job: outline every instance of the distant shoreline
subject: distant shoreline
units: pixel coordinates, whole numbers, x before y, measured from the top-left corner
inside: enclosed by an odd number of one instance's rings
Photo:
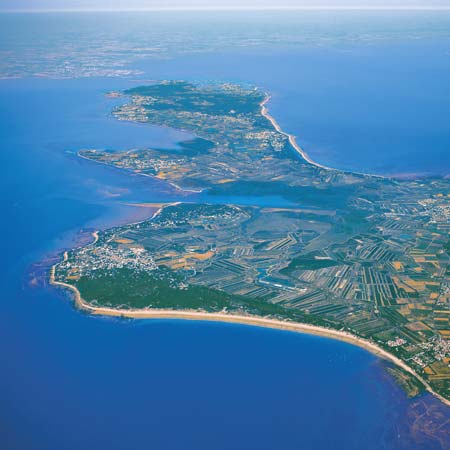
[[[296,152],[309,164],[320,169],[337,172],[357,175],[367,177],[373,177],[383,179],[395,179],[394,176],[374,174],[370,173],[359,172],[352,170],[339,169],[334,167],[330,167],[313,160],[305,150],[298,144],[295,136],[294,135],[284,131],[273,116],[269,112],[267,105],[271,98],[271,95],[265,92],[265,98],[260,104],[260,111],[262,116],[268,120],[277,132],[287,137],[291,145]],[[199,194],[203,192],[203,189],[184,188],[171,181],[159,178],[154,175],[138,172],[131,170],[132,174],[148,177],[162,181],[164,181],[177,190],[189,194]],[[84,156],[78,150],[77,156],[86,160],[107,166],[116,168],[120,170],[130,170],[122,168]],[[162,127],[166,127],[163,125],[156,125]]]
[[[449,407],[450,401],[434,391],[428,382],[402,360],[369,340],[359,337],[347,331],[341,331],[325,327],[298,322],[285,321],[258,316],[231,314],[223,312],[216,313],[191,310],[154,309],[150,308],[140,309],[118,309],[110,307],[94,306],[83,299],[80,292],[75,286],[55,279],[56,264],[51,267],[49,281],[51,285],[68,289],[73,293],[76,307],[92,314],[119,318],[146,319],[174,319],[230,323],[282,330],[320,336],[345,342],[362,348],[378,357],[390,361],[414,377],[423,384],[426,390]],[[98,239],[98,231],[93,233],[94,240],[90,245],[94,245]],[[162,207],[154,214],[153,218],[160,213],[164,207]],[[62,257],[65,261],[68,257],[67,250]]]

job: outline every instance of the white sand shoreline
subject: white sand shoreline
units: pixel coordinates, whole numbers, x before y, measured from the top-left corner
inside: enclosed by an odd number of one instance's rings
[[[303,150],[297,142],[295,136],[283,131],[278,123],[270,113],[266,105],[270,100],[271,96],[266,93],[265,98],[260,104],[261,108],[261,114],[270,122],[277,132],[287,137],[291,145],[302,157],[305,161],[312,165],[322,169],[329,170],[340,170],[334,168],[328,167],[317,162],[311,159],[307,153]]]
[[[50,284],[68,289],[74,294],[75,303],[78,308],[95,315],[139,319],[175,319],[232,323],[269,328],[316,335],[339,340],[362,348],[376,355],[393,363],[419,380],[429,392],[445,404],[450,406],[450,401],[434,391],[426,380],[399,358],[379,346],[373,342],[359,337],[347,331],[343,331],[297,322],[285,321],[257,316],[228,314],[224,312],[212,313],[201,311],[188,310],[142,309],[120,309],[95,306],[85,301],[76,287],[67,283],[56,281],[55,277],[56,263],[50,270]],[[265,98],[261,103],[261,114],[270,122],[276,131],[288,137],[290,143],[306,162],[321,169],[344,172],[337,169],[328,167],[313,161],[303,149],[298,145],[294,136],[283,131],[277,122],[269,113],[266,105],[271,98],[267,93]],[[174,202],[160,207],[151,218],[153,218],[161,212],[165,206],[180,203]],[[358,173],[347,171],[353,173],[364,176],[385,177],[377,175]],[[90,245],[94,245],[98,238],[98,232],[93,233],[94,240]],[[82,158],[102,164],[109,165],[102,162],[96,161],[78,154]],[[173,184],[168,182],[181,191],[190,192]],[[68,253],[64,252],[64,259],[68,259]]]
[[[280,126],[273,116],[270,114],[268,109],[266,105],[269,101],[271,97],[270,94],[266,93],[265,98],[260,104],[261,108],[261,113],[266,119],[270,121],[275,130],[280,133],[287,137],[291,145],[301,156],[306,162],[318,168],[326,170],[345,173],[357,175],[367,177],[372,177],[384,179],[391,178],[382,175],[359,172],[351,170],[347,170],[339,169],[323,165],[313,160],[306,152],[297,142],[295,136],[282,130]]]
[[[56,281],[55,276],[56,264],[51,267],[50,274],[50,284],[68,289],[72,292],[77,308],[95,315],[100,315],[120,318],[145,319],[174,319],[230,323],[261,327],[315,335],[338,340],[360,347],[383,359],[390,361],[419,380],[429,392],[445,404],[450,406],[450,401],[434,391],[427,381],[399,358],[379,346],[375,343],[346,331],[337,330],[320,326],[297,322],[285,321],[264,317],[248,315],[240,315],[221,312],[216,313],[192,310],[177,310],[144,308],[146,309],[119,309],[108,307],[95,306],[85,301],[76,287],[64,282]],[[98,232],[93,232],[94,240],[90,245],[94,245],[98,238]],[[64,252],[64,260],[68,259],[68,253]],[[153,217],[160,213],[163,208],[160,208]]]

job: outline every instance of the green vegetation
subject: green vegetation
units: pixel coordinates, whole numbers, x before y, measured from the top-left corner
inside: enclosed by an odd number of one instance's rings
[[[232,297],[223,292],[199,286],[187,286],[183,289],[177,289],[175,283],[176,279],[167,280],[161,273],[157,278],[152,273],[136,272],[131,269],[119,269],[114,271],[105,271],[99,274],[95,278],[84,276],[78,280],[77,286],[83,298],[90,303],[114,307],[137,308],[144,308],[148,307],[181,309],[185,308],[200,309],[208,311],[218,311],[232,306]]]
[[[450,399],[450,283],[449,279],[450,181],[445,179],[401,182],[325,169],[306,163],[291,146],[287,136],[276,131],[269,120],[261,114],[261,103],[266,96],[258,90],[230,85],[197,86],[184,82],[165,82],[126,91],[131,100],[113,112],[118,119],[161,125],[190,131],[197,138],[179,144],[180,149],[82,150],[84,158],[165,180],[182,188],[199,188],[206,191],[210,202],[229,197],[229,205],[209,203],[167,205],[154,219],[101,232],[96,243],[70,252],[66,260],[56,266],[55,279],[77,286],[86,302],[120,308],[162,308],[236,312],[318,324],[346,330],[372,341],[399,357],[430,383],[437,392]],[[412,394],[420,391],[419,387],[397,370],[394,374]],[[265,207],[264,197],[281,198],[278,207]],[[240,199],[257,204],[239,207]]]
[[[259,91],[248,91],[245,97],[241,95],[239,90],[235,90],[233,86],[230,85],[228,90],[217,89],[213,86],[198,87],[190,83],[182,81],[178,81],[146,86],[141,86],[124,91],[126,95],[143,97],[156,98],[160,100],[147,106],[150,111],[156,110],[163,111],[195,111],[202,114],[209,115],[221,115],[228,114],[232,111],[236,114],[258,113],[260,108],[259,105],[265,96]]]

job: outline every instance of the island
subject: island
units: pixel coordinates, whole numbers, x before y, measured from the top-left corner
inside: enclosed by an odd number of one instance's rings
[[[238,322],[324,335],[360,345],[394,363],[390,370],[412,395],[426,389],[450,405],[450,181],[442,178],[399,180],[342,171],[320,165],[311,160],[292,136],[284,132],[268,111],[269,96],[258,88],[231,84],[194,84],[183,81],[165,81],[109,94],[124,99],[124,103],[112,112],[117,119],[168,127],[189,132],[193,137],[174,148],[102,149],[81,149],[78,154],[83,158],[139,174],[164,180],[180,192],[180,202],[155,205],[157,212],[147,220],[98,232],[91,244],[65,252],[63,259],[51,269],[51,283],[71,289],[79,307],[92,313],[135,318],[177,318]],[[202,201],[190,201],[184,192],[201,192]]]

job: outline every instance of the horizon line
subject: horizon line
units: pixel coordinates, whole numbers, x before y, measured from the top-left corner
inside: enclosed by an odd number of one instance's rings
[[[387,6],[380,7],[374,6],[359,7],[355,6],[296,6],[287,6],[283,7],[217,7],[213,8],[207,7],[195,7],[191,8],[181,7],[125,8],[104,8],[100,9],[92,8],[53,8],[43,9],[39,8],[31,9],[0,9],[0,13],[56,13],[95,12],[190,12],[203,12],[226,11],[232,12],[251,11],[350,11],[444,11],[450,11],[450,6],[395,6],[391,7]]]

